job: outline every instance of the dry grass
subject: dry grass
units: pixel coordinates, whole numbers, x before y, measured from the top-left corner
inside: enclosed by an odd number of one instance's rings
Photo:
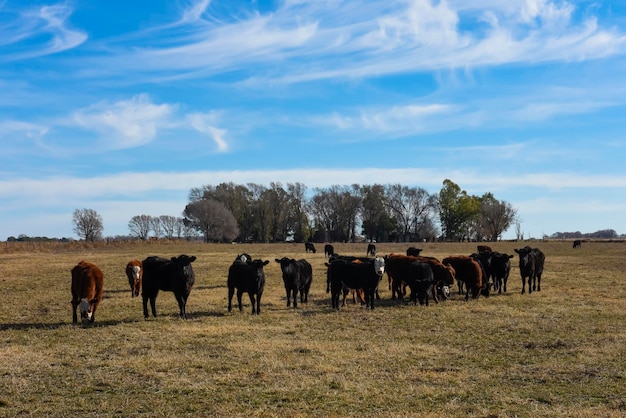
[[[475,416],[506,417],[547,416],[614,417],[626,415],[626,291],[622,282],[626,265],[626,246],[622,243],[584,243],[582,249],[573,250],[570,243],[537,243],[547,256],[542,292],[520,296],[521,283],[516,265],[509,281],[509,294],[465,302],[457,295],[447,302],[423,307],[392,302],[384,281],[381,287],[382,300],[373,312],[351,304],[339,312],[332,311],[325,289],[324,254],[305,254],[303,245],[219,245],[164,243],[96,247],[84,246],[53,246],[5,251],[0,258],[0,416],[292,416]],[[176,303],[171,293],[161,293],[157,299],[158,319],[143,320],[140,299],[131,299],[123,268],[128,260],[153,255],[171,256],[185,253],[195,256],[196,283],[188,302],[189,321],[178,320]],[[267,282],[260,316],[252,316],[247,298],[243,313],[227,314],[226,272],[232,260],[241,251],[272,261],[266,268]],[[70,270],[81,258],[99,265],[105,274],[105,296],[92,327],[71,325]],[[273,259],[284,256],[308,259],[314,267],[314,280],[309,304],[287,310],[279,266]],[[475,244],[423,244],[424,254],[439,257],[474,252]],[[336,252],[365,256],[366,245],[334,244]],[[404,252],[406,244],[378,244],[379,253]],[[512,253],[521,243],[494,244],[496,250]]]

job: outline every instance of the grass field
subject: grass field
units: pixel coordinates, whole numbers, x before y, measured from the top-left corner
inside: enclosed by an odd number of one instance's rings
[[[325,283],[323,246],[314,254],[305,254],[303,244],[222,245],[158,243],[99,247],[50,245],[0,249],[0,417],[51,416],[179,417],[183,416],[344,417],[476,416],[481,417],[626,417],[626,243],[583,243],[582,249],[573,250],[568,242],[533,242],[547,257],[541,292],[523,295],[515,256],[507,294],[465,302],[461,296],[426,307],[392,301],[384,277],[380,291],[382,299],[372,312],[352,303],[338,312],[331,309]],[[160,317],[144,320],[139,297],[132,300],[124,269],[127,260],[153,255],[174,256],[183,253],[195,256],[196,283],[188,300],[188,321],[180,320],[173,294],[161,292],[156,302]],[[266,268],[267,283],[260,316],[252,316],[246,296],[243,312],[227,313],[226,273],[234,257],[241,252],[272,261]],[[70,269],[81,259],[97,264],[105,273],[105,296],[92,327],[71,324]],[[313,265],[314,277],[308,305],[287,309],[279,266],[273,259],[284,256],[307,259]],[[475,243],[430,243],[421,245],[424,254],[438,257],[475,252]],[[365,255],[366,244],[333,244],[340,254]],[[407,244],[377,244],[379,254],[406,251]],[[510,253],[527,244],[502,242],[492,245],[496,250]]]

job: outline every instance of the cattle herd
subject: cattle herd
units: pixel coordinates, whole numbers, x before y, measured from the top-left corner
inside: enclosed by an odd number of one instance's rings
[[[428,305],[430,298],[437,303],[449,297],[451,287],[456,279],[459,294],[467,300],[489,295],[492,290],[500,294],[507,291],[507,283],[514,255],[493,251],[489,246],[478,245],[477,252],[469,255],[449,256],[440,261],[436,258],[421,255],[422,249],[410,246],[404,254],[377,255],[374,244],[369,244],[364,257],[335,254],[333,245],[327,244],[324,249],[327,284],[326,290],[331,296],[331,307],[338,310],[340,296],[345,307],[347,295],[351,293],[354,301],[360,300],[366,308],[374,310],[376,300],[381,300],[378,291],[379,284],[386,271],[392,299],[402,301],[409,291],[409,300],[415,304]],[[197,257],[184,255],[168,258],[150,256],[143,260],[132,260],[127,263],[126,270],[132,297],[138,297],[141,291],[144,317],[149,318],[148,301],[153,317],[157,317],[156,300],[159,290],[172,292],[178,304],[180,318],[187,319],[186,304],[195,281],[192,265]],[[241,312],[243,292],[248,294],[253,314],[261,314],[261,299],[265,285],[264,267],[269,264],[269,260],[255,259],[248,254],[242,254],[237,256],[229,268],[227,277],[228,297],[228,311],[232,312],[232,300],[236,289],[238,306]],[[71,284],[73,315],[73,322],[78,323],[77,308],[84,323],[94,323],[96,311],[103,295],[103,272],[95,265],[81,260],[71,271]],[[280,266],[286,295],[287,307],[297,308],[298,302],[307,303],[313,276],[312,266],[306,259],[275,258]],[[545,256],[539,249],[528,246],[513,250],[519,255],[519,269],[522,282],[522,294],[526,293],[526,281],[528,281],[528,292],[540,291]],[[305,253],[316,252],[313,243],[306,242]]]

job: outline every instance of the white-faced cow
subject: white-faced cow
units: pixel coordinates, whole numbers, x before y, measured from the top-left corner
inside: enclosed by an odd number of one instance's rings
[[[506,294],[507,283],[511,268],[510,259],[514,257],[513,255],[509,255],[505,253],[493,252],[491,259],[491,272],[494,283],[495,289],[500,294],[504,291]]]
[[[72,276],[71,286],[73,314],[73,323],[78,323],[77,308],[80,310],[81,319],[83,323],[93,323],[95,320],[95,313],[103,296],[103,273],[96,265],[81,260],[71,271],[71,278]]]
[[[306,253],[313,252],[311,253],[316,253],[316,249],[313,243],[309,242],[305,242],[305,251]]]
[[[533,248],[526,246],[523,248],[514,250],[519,256],[519,266],[522,283],[522,289],[521,293],[525,294],[526,277],[528,277],[528,287],[529,295],[533,291],[541,291],[541,278],[544,266],[545,256],[538,248]]]
[[[141,289],[143,273],[142,262],[135,259],[128,262],[125,270],[131,290],[131,297],[138,297]]]
[[[299,292],[301,303],[308,303],[308,295],[312,280],[312,269],[311,264],[304,259],[297,260],[290,258],[284,257],[280,259],[276,258],[275,261],[280,264],[286,293],[287,303],[287,307],[289,307],[291,303],[291,299],[293,296],[293,305],[294,309],[297,308],[297,297]]]
[[[269,260],[255,259],[249,262],[243,262],[235,260],[229,269],[227,281],[228,291],[228,312],[232,312],[232,298],[237,288],[237,298],[239,310],[243,311],[242,296],[244,292],[248,293],[252,307],[252,314],[261,314],[260,303],[265,284],[265,276],[263,268],[265,265],[269,264]]]
[[[339,310],[339,297],[345,288],[352,289],[363,289],[366,308],[374,310],[374,301],[377,288],[385,269],[385,260],[381,257],[377,257],[372,259],[351,261],[339,258],[324,264],[328,267],[327,272],[327,279],[330,284],[331,298],[331,306],[335,309]]]
[[[195,256],[183,255],[167,259],[156,256],[152,256],[143,260],[143,280],[142,287],[143,311],[145,319],[149,317],[147,305],[149,300],[153,316],[157,317],[156,306],[156,298],[160,290],[173,292],[179,307],[179,314],[181,318],[186,319],[186,304],[195,281],[195,276],[191,263],[196,260]]]

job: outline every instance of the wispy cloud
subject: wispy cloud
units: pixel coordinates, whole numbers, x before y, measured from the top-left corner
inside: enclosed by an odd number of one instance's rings
[[[218,128],[214,125],[217,123],[218,116],[216,112],[211,112],[206,114],[194,113],[187,115],[187,118],[193,128],[200,132],[208,135],[216,144],[218,152],[225,152],[229,150],[229,145],[225,138],[227,130]]]

